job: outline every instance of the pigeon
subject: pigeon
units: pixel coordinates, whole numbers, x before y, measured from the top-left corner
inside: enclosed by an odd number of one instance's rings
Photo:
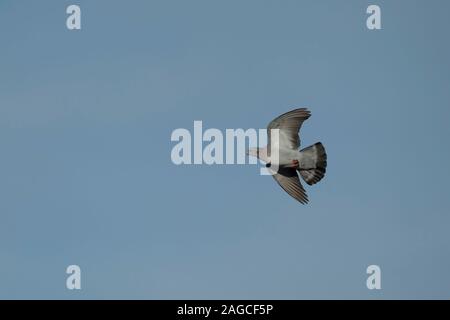
[[[313,185],[320,181],[325,175],[327,164],[327,155],[323,145],[320,141],[299,151],[300,143],[299,131],[303,122],[308,119],[311,115],[310,111],[305,108],[300,108],[285,113],[271,121],[268,126],[268,145],[264,148],[250,148],[246,154],[256,157],[266,163],[266,167],[271,171],[273,177],[280,186],[291,196],[302,204],[308,204],[308,196],[299,178],[297,171],[308,185]],[[272,129],[278,129],[278,139],[272,139]],[[278,157],[271,157],[271,149],[275,152],[278,150]],[[276,171],[272,168],[277,168]]]

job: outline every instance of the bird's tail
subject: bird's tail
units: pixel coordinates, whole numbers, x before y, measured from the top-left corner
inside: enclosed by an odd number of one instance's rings
[[[312,185],[320,181],[324,176],[326,171],[327,161],[327,155],[324,146],[319,142],[306,148],[300,151],[305,158],[305,163],[304,167],[300,167],[299,170],[300,174],[305,181],[308,185]]]

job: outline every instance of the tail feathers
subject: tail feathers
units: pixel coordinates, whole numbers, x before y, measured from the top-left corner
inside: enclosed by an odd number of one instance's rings
[[[327,161],[327,157],[325,149],[321,142],[319,142],[300,151],[305,156],[306,162],[306,168],[300,168],[299,170],[302,177],[308,185],[312,185],[318,183],[324,176],[326,171]]]

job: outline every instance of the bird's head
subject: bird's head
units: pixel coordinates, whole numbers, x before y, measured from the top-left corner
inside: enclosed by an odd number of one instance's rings
[[[259,148],[250,148],[246,151],[246,155],[247,155],[259,158]]]

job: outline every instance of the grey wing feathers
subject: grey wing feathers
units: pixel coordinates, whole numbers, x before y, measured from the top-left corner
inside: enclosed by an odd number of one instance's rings
[[[294,149],[298,149],[300,146],[300,141],[298,133],[303,122],[309,118],[311,114],[310,111],[305,108],[300,108],[288,112],[283,114],[272,121],[270,123],[268,126],[268,130],[269,144],[270,146],[270,135],[271,129],[280,129],[280,135],[281,135],[288,140],[286,142],[290,148]]]
[[[278,172],[272,176],[282,188],[291,196],[301,203],[304,204],[308,203],[308,197],[305,190],[302,185],[295,169],[293,168],[280,168]]]

